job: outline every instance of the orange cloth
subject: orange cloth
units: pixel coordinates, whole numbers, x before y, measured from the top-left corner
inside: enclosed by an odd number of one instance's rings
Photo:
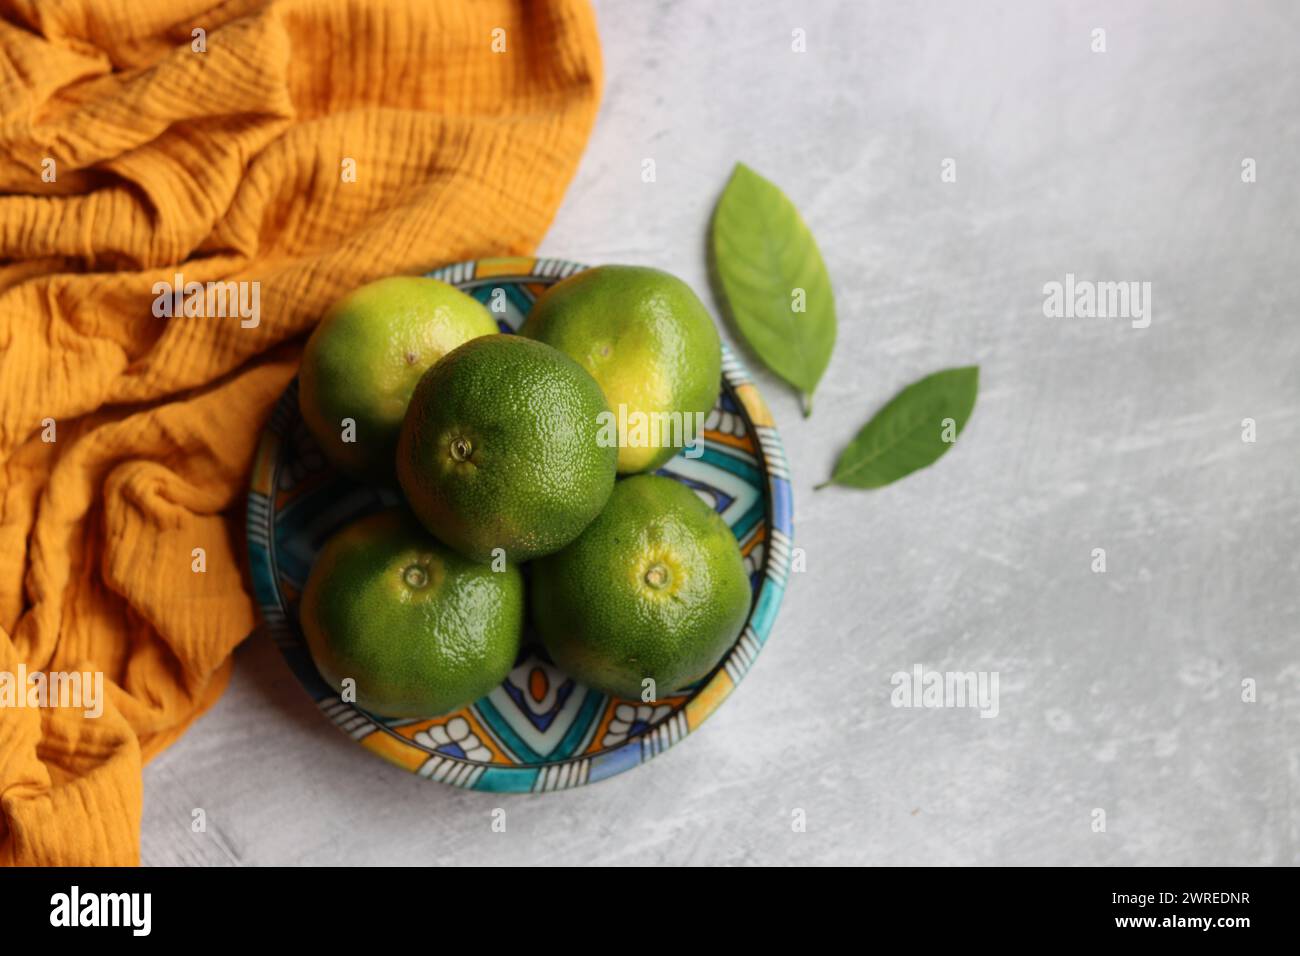
[[[332,299],[373,278],[485,255],[529,253],[542,236],[575,169],[598,105],[601,67],[594,18],[585,2],[518,0],[233,0],[209,10],[198,0],[0,0],[0,171],[0,673],[103,671],[106,702],[97,720],[70,708],[0,707],[0,862],[11,864],[137,864],[144,762],[178,737],[220,694],[229,676],[231,651],[256,625],[245,566],[242,523],[249,468],[262,423],[295,371],[303,338]],[[180,272],[187,281],[259,281],[260,323],[245,329],[237,317],[155,318],[153,285]],[[206,550],[206,572],[192,571],[194,548]]]

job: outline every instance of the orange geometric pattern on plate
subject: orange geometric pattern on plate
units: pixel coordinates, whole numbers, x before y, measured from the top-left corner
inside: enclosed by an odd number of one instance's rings
[[[738,436],[720,432],[706,430],[705,437],[707,441],[719,444],[723,444],[736,449],[752,453],[756,447],[753,437],[749,434]]]
[[[475,278],[515,275],[526,275],[530,273],[536,260],[528,257],[516,257],[512,258],[481,260],[476,264]]]
[[[504,754],[491,736],[478,721],[472,708],[467,708],[461,711],[438,718],[423,720],[391,729],[405,739],[411,739],[420,732],[437,725],[443,725],[457,717],[465,718],[470,727],[471,731],[481,744],[492,753],[491,762],[510,765],[514,762]]]
[[[376,730],[362,739],[361,743],[368,749],[389,761],[410,771],[418,769],[427,759],[428,755],[381,730]]]
[[[528,687],[529,693],[535,702],[539,703],[545,699],[549,686],[549,681],[545,672],[541,667],[534,667],[529,674]]]
[[[766,540],[767,532],[766,525],[762,524],[756,526],[754,530],[749,537],[741,546],[742,555],[747,557],[756,546]]]
[[[606,749],[606,746],[602,743],[615,716],[616,707],[626,704],[635,708],[641,705],[642,701],[615,698],[611,698],[606,707],[590,743],[583,753],[590,754]],[[668,705],[674,713],[679,710],[687,699],[686,695],[675,695],[656,701],[652,706]]]

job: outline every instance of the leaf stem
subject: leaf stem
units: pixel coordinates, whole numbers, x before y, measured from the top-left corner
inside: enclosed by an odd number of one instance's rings
[[[804,393],[800,392],[803,415],[806,419],[811,416],[813,408],[812,403],[812,397],[811,393]]]

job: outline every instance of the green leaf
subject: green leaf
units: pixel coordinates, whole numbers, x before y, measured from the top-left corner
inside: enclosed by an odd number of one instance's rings
[[[906,387],[863,427],[841,455],[829,480],[816,488],[832,484],[858,488],[881,487],[935,462],[949,449],[964,427],[974,407],[978,390],[979,369],[976,365],[936,372]]]
[[[811,397],[830,360],[836,336],[836,318],[830,278],[814,238],[795,207],[776,185],[738,162],[716,208],[711,226],[711,248],[715,272],[726,304],[741,335],[760,359],[774,372],[800,391],[806,416],[811,413]]]

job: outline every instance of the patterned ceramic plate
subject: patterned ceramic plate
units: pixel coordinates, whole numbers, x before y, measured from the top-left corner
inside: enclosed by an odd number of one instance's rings
[[[357,517],[397,502],[394,493],[353,483],[331,471],[298,416],[296,380],[280,400],[263,435],[253,468],[247,523],[252,579],[264,624],[306,689],[340,729],[379,755],[422,776],[473,789],[503,792],[550,791],[601,780],[647,761],[698,728],[743,677],[766,640],[782,599],[788,570],[792,530],[792,498],[785,459],[768,410],[742,366],[724,345],[722,392],[707,420],[703,456],[674,458],[658,472],[690,486],[725,518],[742,548],[754,595],[750,617],[741,635],[712,674],[680,693],[652,704],[614,699],[581,685],[556,668],[530,637],[512,673],[489,695],[453,714],[425,719],[388,719],[343,702],[319,677],[297,625],[297,600],[318,549],[331,534]],[[454,284],[493,308],[504,332],[518,328],[537,297],[549,286],[585,267],[561,259],[485,259],[446,267],[429,275]]]

